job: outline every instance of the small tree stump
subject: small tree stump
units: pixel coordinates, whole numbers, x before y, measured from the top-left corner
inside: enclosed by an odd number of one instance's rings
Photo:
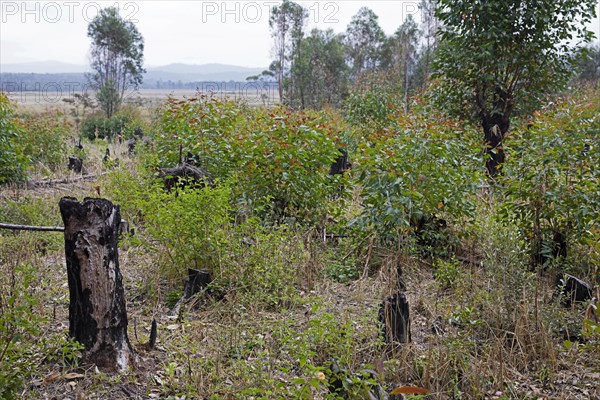
[[[170,190],[178,184],[181,179],[188,179],[195,184],[206,185],[213,185],[214,181],[208,172],[206,172],[195,166],[184,163],[176,168],[164,168],[159,171],[159,176],[163,179],[166,189]],[[190,184],[184,181],[182,185]]]
[[[182,296],[175,306],[172,311],[172,315],[178,315],[182,304],[186,302],[193,296],[197,293],[204,289],[211,283],[212,279],[207,269],[199,270],[188,268],[188,278],[186,281]]]
[[[592,299],[593,295],[593,289],[590,284],[580,279],[569,274],[558,275],[555,283],[556,289],[556,293],[561,298],[561,303],[564,307],[569,308],[575,303],[581,303]]]
[[[72,197],[64,197],[58,202],[65,229],[65,251],[70,298],[69,313],[69,333],[72,338],[84,345],[86,359],[104,370],[123,371],[135,366],[136,356],[130,345],[127,334],[128,325],[124,292],[118,259],[118,233],[121,220],[119,207],[104,199],[85,198],[82,204]]]
[[[399,290],[395,295],[387,297],[382,303],[379,312],[379,322],[384,335],[386,344],[391,345],[395,343],[406,343],[411,342],[409,305],[405,295],[403,291]]]
[[[83,169],[83,161],[81,158],[74,156],[69,156],[68,159],[68,169],[73,171],[76,173],[81,173]]]

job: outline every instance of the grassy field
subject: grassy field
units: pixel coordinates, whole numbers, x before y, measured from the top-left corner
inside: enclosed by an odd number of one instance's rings
[[[21,110],[34,112],[38,113],[42,112],[58,110],[66,113],[71,108],[62,100],[76,93],[81,94],[81,92],[58,92],[54,91],[46,92],[41,92],[31,91],[29,92],[15,92],[9,93],[9,96],[14,103],[18,104]],[[235,91],[229,91],[221,90],[219,85],[216,83],[214,87],[206,86],[199,92],[207,95],[211,94],[218,97],[242,101],[254,106],[269,106],[278,103],[277,93],[272,90],[258,90],[256,87],[252,86]],[[194,97],[198,95],[199,91],[188,89],[140,89],[127,96],[125,102],[130,104],[139,105],[149,109],[159,107],[169,96],[181,99]]]

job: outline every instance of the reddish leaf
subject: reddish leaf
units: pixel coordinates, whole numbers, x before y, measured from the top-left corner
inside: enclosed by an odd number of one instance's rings
[[[412,386],[402,386],[404,387],[397,388],[391,391],[390,394],[396,395],[397,394],[425,394],[430,393],[430,391],[426,389]]]

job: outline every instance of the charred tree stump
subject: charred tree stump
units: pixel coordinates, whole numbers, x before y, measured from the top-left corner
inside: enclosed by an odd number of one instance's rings
[[[68,159],[68,169],[73,171],[76,173],[82,173],[83,167],[83,161],[81,158],[74,156],[69,156]]]
[[[179,314],[179,310],[181,309],[181,305],[188,301],[190,298],[202,290],[208,287],[212,280],[210,274],[207,270],[199,270],[188,268],[188,278],[186,281],[182,296],[173,309],[172,314],[175,315]]]
[[[182,165],[172,168],[164,168],[159,170],[159,176],[163,179],[166,190],[170,190],[179,184],[183,186],[189,185],[191,183],[201,186],[213,185],[214,181],[210,174],[195,166],[184,163]]]
[[[395,343],[407,343],[411,341],[410,324],[409,305],[404,292],[400,290],[395,294],[386,298],[382,303],[379,312],[379,321],[386,343],[391,346]]]
[[[65,251],[70,298],[69,313],[69,333],[71,337],[84,345],[86,361],[95,363],[100,369],[124,371],[135,366],[136,356],[130,345],[127,334],[128,325],[124,292],[118,259],[118,233],[121,220],[119,207],[104,199],[93,199],[87,198],[81,203],[70,197],[63,197],[58,204],[65,227]]]
[[[569,308],[575,303],[581,303],[593,299],[593,289],[590,284],[576,277],[569,274],[558,275],[555,284],[555,296],[558,295],[561,303],[564,307]]]

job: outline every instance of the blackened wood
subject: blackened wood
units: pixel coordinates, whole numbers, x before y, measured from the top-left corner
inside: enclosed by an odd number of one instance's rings
[[[339,153],[341,153],[331,165],[330,168],[329,175],[335,175],[342,174],[351,167],[351,164],[348,160],[348,153],[343,149],[338,149]]]
[[[403,291],[399,291],[392,296],[387,297],[381,304],[379,312],[379,322],[384,335],[385,341],[389,346],[395,343],[406,343],[411,341],[409,304]]]
[[[68,169],[73,171],[76,173],[81,173],[83,168],[83,161],[81,158],[74,156],[69,156],[68,159],[69,160],[68,165]]]
[[[186,301],[194,295],[204,289],[210,284],[211,280],[210,273],[206,270],[198,270],[189,268],[188,271],[188,278],[186,282],[182,297],[182,301]]]
[[[202,290],[208,287],[212,280],[210,273],[206,270],[199,270],[188,268],[188,277],[186,281],[182,296],[175,306],[172,311],[172,315],[178,315],[181,308],[181,305],[187,301],[193,296]]]
[[[150,335],[148,345],[148,349],[151,350],[155,347],[156,342],[157,338],[157,323],[155,319],[153,319],[151,327]]]
[[[561,304],[565,307],[570,307],[577,302],[584,302],[592,299],[593,295],[593,290],[590,284],[578,278],[568,274],[565,274],[557,277],[556,284],[556,289],[561,299]]]
[[[159,171],[159,175],[163,180],[167,190],[171,189],[179,183],[180,179],[186,179],[190,180],[194,183],[202,185],[213,185],[214,181],[208,172],[206,172],[195,166],[184,163],[176,168],[164,168]],[[184,181],[182,184],[187,185]]]
[[[130,345],[127,334],[127,318],[125,298],[118,258],[118,231],[121,220],[119,207],[104,199],[86,199],[79,203],[75,198],[65,197],[58,202],[65,229],[65,251],[70,298],[69,313],[69,333],[71,337],[84,345],[86,360],[105,370],[126,370],[135,366],[135,354]]]

